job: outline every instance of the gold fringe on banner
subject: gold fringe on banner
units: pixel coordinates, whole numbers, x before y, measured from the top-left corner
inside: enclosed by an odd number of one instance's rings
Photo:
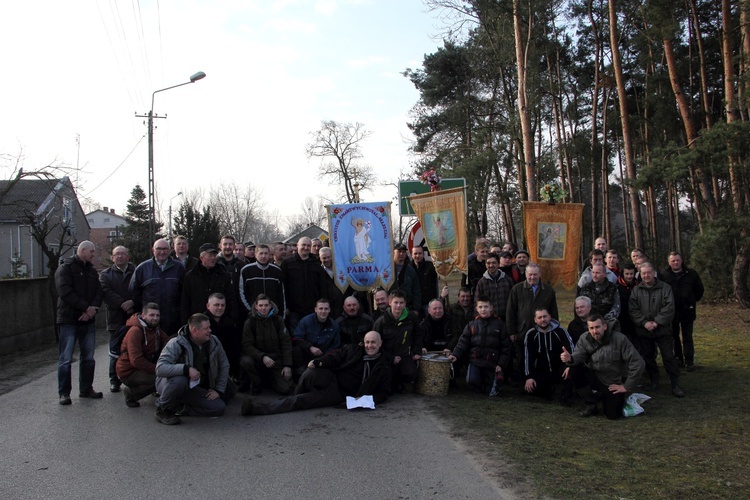
[[[446,279],[454,268],[467,273],[467,260],[468,256],[466,234],[465,196],[464,187],[450,189],[410,196],[409,199],[420,222],[427,242],[429,253],[438,275]]]
[[[525,238],[531,261],[538,263],[542,273],[542,280],[553,287],[559,283],[567,290],[571,290],[576,286],[579,272],[578,263],[582,238],[583,204],[571,203],[550,204],[545,202],[522,202]]]

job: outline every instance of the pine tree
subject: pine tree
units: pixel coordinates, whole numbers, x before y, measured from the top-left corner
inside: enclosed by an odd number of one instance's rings
[[[131,257],[131,261],[137,264],[151,257],[150,249],[153,243],[153,238],[149,233],[149,208],[146,199],[146,195],[140,185],[136,185],[131,192],[131,196],[127,203],[125,217],[129,223],[125,229],[124,227],[122,244],[130,250]],[[157,232],[161,225],[157,223],[156,228]]]

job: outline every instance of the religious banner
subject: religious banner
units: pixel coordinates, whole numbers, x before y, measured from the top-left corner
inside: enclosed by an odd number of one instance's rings
[[[525,238],[531,261],[539,264],[542,274],[542,280],[553,287],[560,282],[567,291],[576,286],[578,278],[578,263],[582,236],[583,204],[572,203],[522,202]]]
[[[394,281],[394,275],[392,250],[393,246],[390,219],[390,202],[379,202],[377,203],[367,203],[332,205],[327,206],[330,232],[330,241],[333,257],[333,268],[334,282],[343,293],[349,285],[357,291],[367,291],[372,288],[380,286],[387,290],[391,287]]]
[[[445,279],[454,268],[463,272],[467,272],[467,243],[464,188],[455,188],[410,196],[409,200],[420,221],[430,255],[438,275]]]

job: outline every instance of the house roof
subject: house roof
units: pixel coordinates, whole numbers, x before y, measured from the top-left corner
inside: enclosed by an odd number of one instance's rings
[[[71,184],[67,176],[60,179],[22,179],[15,181],[4,180],[0,182],[0,222],[16,222],[24,219],[29,212],[38,213],[48,206],[54,197],[54,192],[59,190],[66,184]]]
[[[285,243],[289,243],[296,244],[300,238],[304,237],[308,237],[312,239],[318,238],[324,241],[328,239],[328,232],[318,226],[314,224],[310,224],[307,228],[283,241]]]

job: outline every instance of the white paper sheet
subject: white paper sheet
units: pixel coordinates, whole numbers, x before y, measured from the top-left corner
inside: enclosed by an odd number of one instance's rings
[[[375,409],[375,406],[373,398],[371,395],[364,395],[359,398],[350,397],[346,397],[347,409],[363,408],[370,409]]]

